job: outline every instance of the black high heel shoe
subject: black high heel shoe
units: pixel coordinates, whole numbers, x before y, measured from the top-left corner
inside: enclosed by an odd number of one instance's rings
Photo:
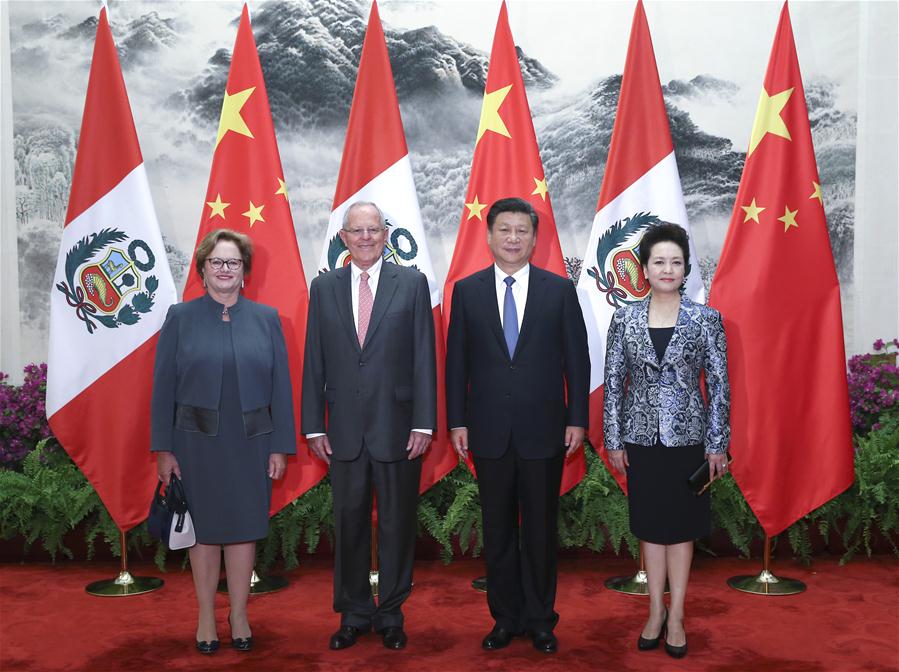
[[[215,653],[219,649],[220,643],[218,639],[207,641],[196,641],[195,644],[197,651],[203,654],[210,655]]]
[[[242,652],[248,652],[252,650],[253,644],[253,637],[251,636],[244,638],[236,638],[232,636],[231,641],[231,647]],[[231,615],[229,611],[228,619],[229,625],[233,631],[233,626],[231,623]]]
[[[665,649],[668,655],[675,659],[679,659],[685,657],[687,653],[687,649],[686,634],[685,635],[685,643],[680,646],[675,646],[668,643],[666,638],[665,645]]]
[[[655,650],[659,645],[660,639],[665,636],[666,632],[668,613],[667,608],[659,631],[659,635],[655,638],[644,638],[641,633],[638,639],[637,645],[639,650],[642,651]]]

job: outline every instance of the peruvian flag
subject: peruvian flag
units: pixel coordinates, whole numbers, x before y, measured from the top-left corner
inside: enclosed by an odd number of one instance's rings
[[[176,294],[155,212],[120,65],[104,7],[100,12],[69,203],[50,300],[50,333],[46,411],[53,433],[96,490],[118,528],[125,532],[147,517],[149,496],[157,479],[154,459],[150,453],[149,413],[157,335],[170,305],[176,301]]]
[[[424,455],[419,492],[424,492],[456,466],[459,462],[446,437],[444,374],[445,348],[439,291],[425,236],[388,53],[377,5],[373,2],[361,56],[342,160],[328,227],[319,264],[320,273],[351,263],[349,252],[338,236],[346,209],[356,201],[374,202],[384,212],[389,231],[384,256],[386,262],[415,267],[426,276],[429,284],[436,339],[437,362],[438,422],[432,445]]]
[[[587,329],[591,363],[589,441],[604,459],[603,428],[603,383],[607,331],[615,309],[644,299],[650,290],[637,254],[640,239],[649,226],[664,223],[675,223],[690,231],[649,29],[643,5],[639,0],[635,10],[610,149],[598,202],[577,288]],[[705,294],[698,267],[698,259],[692,237],[690,243],[691,268],[687,269],[686,294],[695,301],[704,302]],[[612,471],[620,486],[626,491],[625,476]]]
[[[496,25],[469,182],[453,255],[444,286],[444,315],[450,315],[453,288],[456,282],[491,265],[493,258],[487,244],[486,214],[492,202],[507,197],[522,197],[528,200],[538,213],[539,223],[536,247],[530,262],[563,277],[567,276],[535,133],[508,18],[507,6],[503,1]],[[585,473],[585,459],[581,450],[566,459],[560,492],[565,493],[579,482]]]
[[[250,236],[254,245],[253,273],[247,275],[243,293],[247,298],[277,308],[286,340],[293,392],[294,412],[299,415],[308,294],[263,76],[247,9],[244,5],[239,25],[226,86],[208,186],[196,243],[215,228],[229,228]],[[326,472],[326,466],[309,453],[297,422],[297,456],[288,456],[286,476],[273,484],[271,514],[275,513],[319,482]],[[184,292],[185,301],[204,293],[203,282],[192,265]]]
[[[850,487],[855,476],[839,284],[832,256],[807,109],[787,3],[784,3],[757,109],[736,202],[712,286],[710,303],[722,313],[728,344],[728,367],[731,384],[732,470],[734,478],[767,535],[772,536]],[[783,283],[783,269],[789,269],[789,283]]]

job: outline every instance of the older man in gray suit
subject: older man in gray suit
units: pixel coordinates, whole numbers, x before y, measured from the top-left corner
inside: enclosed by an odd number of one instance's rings
[[[435,340],[429,290],[425,276],[417,270],[383,262],[387,230],[384,215],[374,203],[356,202],[347,209],[340,234],[352,257],[350,265],[318,276],[311,284],[303,380],[302,429],[314,454],[330,464],[336,538],[334,588],[334,610],[341,614],[340,628],[330,639],[331,650],[351,647],[359,634],[372,630],[381,633],[385,648],[402,649],[406,643],[401,607],[411,590],[421,457],[428,447],[436,424],[436,379]],[[378,514],[379,603],[375,604],[368,580],[372,486],[376,494]]]

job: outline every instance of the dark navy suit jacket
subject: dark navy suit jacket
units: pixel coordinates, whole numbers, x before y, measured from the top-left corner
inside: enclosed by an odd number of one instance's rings
[[[448,333],[446,371],[447,419],[450,428],[468,427],[469,449],[477,457],[500,458],[511,444],[518,455],[526,459],[548,458],[559,454],[564,448],[565,426],[587,427],[590,366],[585,325],[573,283],[569,280],[534,266],[530,267],[527,300],[514,357],[510,356],[502,330],[495,286],[495,271],[492,265],[454,284]]]
[[[160,333],[156,354],[151,412],[151,451],[172,451],[174,428],[217,435],[224,353],[221,332],[222,306],[205,293],[201,298],[171,306]],[[288,359],[280,319],[275,309],[242,297],[229,310],[240,397],[246,437],[269,434],[270,452],[294,454],[296,450],[295,426]]]

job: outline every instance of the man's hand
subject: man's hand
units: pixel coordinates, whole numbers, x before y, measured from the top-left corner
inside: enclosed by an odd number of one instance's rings
[[[585,434],[585,430],[583,427],[567,426],[565,429],[565,434],[566,458],[573,454],[582,446]]]
[[[626,468],[629,464],[626,450],[622,449],[623,450],[608,450],[607,452],[609,460],[613,468],[620,473],[624,474]]]
[[[286,455],[282,453],[271,453],[269,458],[268,473],[269,479],[278,480],[282,478],[286,470]]]
[[[411,460],[415,459],[425,453],[432,440],[432,436],[425,433],[415,431],[411,431],[407,445],[406,450],[409,454],[408,459]]]
[[[312,453],[321,460],[330,465],[330,457],[332,451],[326,434],[308,439],[308,445]]]
[[[463,427],[450,430],[450,438],[451,444],[460,458],[467,461],[468,455],[468,429]]]
[[[171,479],[173,473],[178,479],[182,479],[179,465],[177,460],[173,453],[169,451],[160,451],[156,453],[157,461],[157,473],[159,478],[167,488]]]

